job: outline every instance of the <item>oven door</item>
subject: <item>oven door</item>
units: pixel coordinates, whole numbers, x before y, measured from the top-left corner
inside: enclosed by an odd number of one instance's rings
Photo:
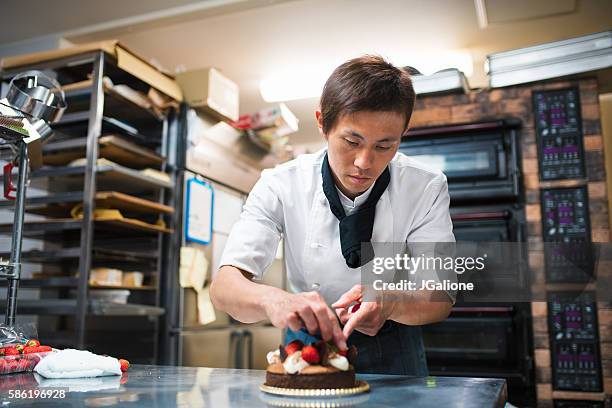
[[[488,306],[490,307],[455,307],[451,315],[445,321],[423,327],[423,336],[430,370],[439,371],[476,370],[480,367],[488,369],[496,365],[500,371],[514,360],[513,352],[512,307]]]
[[[432,167],[438,168],[445,173],[450,184],[458,181],[478,181],[484,179],[497,179],[505,177],[505,166],[500,166],[499,160],[504,161],[504,157],[498,153],[504,149],[499,138],[476,142],[448,140],[438,144],[422,145],[408,141],[403,143],[400,150],[409,156]]]
[[[517,199],[519,195],[519,180],[518,147],[517,142],[518,134],[516,128],[502,121],[489,123],[413,129],[402,139],[399,151],[414,159],[444,172],[448,180],[451,202],[483,200]]]
[[[511,241],[517,234],[516,227],[513,225],[511,212],[507,210],[489,211],[458,211],[454,209],[451,212],[451,217],[453,224],[453,231],[456,241],[481,242],[502,242]]]

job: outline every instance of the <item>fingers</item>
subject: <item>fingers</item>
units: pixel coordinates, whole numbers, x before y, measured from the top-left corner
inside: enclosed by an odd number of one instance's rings
[[[344,308],[338,308],[336,309],[335,310],[336,314],[340,320],[340,322],[343,326],[345,324],[349,317],[349,315],[348,311]]]
[[[319,332],[324,341],[332,341],[341,349],[347,349],[346,339],[337,318],[321,296],[315,292],[310,292],[297,295],[290,299],[289,303],[282,306],[285,310],[285,314],[277,315],[280,319],[276,320],[272,315],[271,320],[279,327],[289,327],[292,331],[297,331],[304,327],[313,335]]]
[[[330,317],[333,322],[332,327],[333,325],[333,340],[336,346],[341,350],[346,350],[347,348],[346,338],[340,327],[337,320],[333,314],[330,309]]]
[[[325,342],[331,340],[340,348],[343,349],[347,349],[346,340],[343,334],[337,319],[332,310],[328,306],[319,293],[311,292],[305,295],[309,301],[311,310],[316,318],[321,336]]]
[[[315,314],[318,319],[321,336],[324,341],[334,340],[333,341],[337,347],[343,350],[347,349],[346,339],[344,336],[337,319],[329,307],[324,303],[321,308],[315,308]]]
[[[316,334],[319,328],[318,320],[317,318],[308,304],[305,304],[301,307],[300,307],[297,313],[303,322],[306,328],[311,335]]]
[[[347,340],[355,328],[359,326],[364,319],[367,314],[364,309],[360,309],[357,313],[351,314],[343,328],[343,333]]]
[[[292,313],[287,319],[287,326],[293,331],[299,331],[302,326],[302,322],[301,320],[296,313]]]
[[[331,305],[334,308],[345,308],[349,306],[353,302],[357,301],[361,298],[362,294],[362,289],[361,285],[355,285],[348,291],[341,296],[336,302]]]
[[[327,312],[327,306],[322,302],[318,302],[310,305],[313,312],[317,319],[320,332],[321,336],[323,340],[327,341],[331,339],[333,334],[332,321],[329,314]]]

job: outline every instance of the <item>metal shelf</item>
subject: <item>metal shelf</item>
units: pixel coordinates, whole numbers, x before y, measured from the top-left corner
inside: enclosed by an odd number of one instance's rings
[[[83,223],[81,219],[53,219],[41,221],[32,221],[24,223],[23,231],[24,237],[35,239],[54,239],[56,235],[71,231],[80,231]],[[161,232],[168,232],[137,225],[135,225],[125,222],[102,221],[94,221],[94,226],[96,234],[101,233],[102,237],[122,235],[137,236],[141,237],[145,236],[156,235]],[[11,234],[13,229],[13,223],[9,224],[0,224],[0,235],[5,234]]]
[[[95,248],[94,246],[93,251],[94,259],[99,261],[104,260],[110,261],[129,262],[155,263],[157,260],[158,254],[151,254],[151,252],[128,251],[103,248]]]
[[[21,280],[22,287],[71,288],[77,298],[44,299],[37,300],[17,299],[17,314],[70,316],[74,320],[58,321],[49,330],[80,349],[91,343],[88,316],[148,316],[155,334],[148,337],[153,344],[153,351],[161,362],[174,346],[168,333],[159,331],[163,327],[169,327],[175,313],[173,285],[177,284],[178,262],[182,216],[182,194],[186,139],[186,105],[166,111],[164,117],[157,117],[150,111],[104,87],[103,78],[107,75],[116,84],[125,84],[145,94],[151,86],[119,68],[114,58],[102,51],[93,51],[77,55],[39,62],[2,72],[2,80],[28,69],[53,70],[59,82],[65,84],[91,79],[91,85],[67,90],[69,109],[60,122],[52,125],[56,136],[44,149],[48,152],[58,153],[72,149],[88,159],[89,166],[45,168],[31,173],[32,186],[47,189],[49,196],[28,199],[27,206],[44,206],[83,202],[85,210],[85,220],[68,218],[27,222],[23,228],[24,237],[55,242],[66,249],[31,251],[24,254],[24,261],[61,262],[75,271],[81,278],[58,276]],[[92,301],[88,295],[90,288],[85,278],[93,267],[115,264],[123,270],[123,262],[130,265],[146,266],[148,274],[155,275],[156,287],[129,288],[158,306],[132,304],[111,304]],[[164,213],[172,234],[138,230],[135,225],[113,225],[93,219],[90,209],[95,208],[96,192],[109,191],[131,194],[143,199],[152,199],[162,206],[155,208],[151,204],[130,200],[130,204],[144,206],[153,213],[164,206],[176,211],[158,211]],[[172,181],[168,182],[147,176],[133,169],[132,161],[127,162],[127,167],[116,165],[96,165],[98,159],[105,156],[100,141],[103,135],[118,135],[140,147],[145,146],[167,160],[154,166],[146,163],[141,166],[167,169]],[[13,224],[0,224],[0,235],[12,232]],[[125,156],[144,157],[132,147]],[[0,202],[0,208],[11,208],[14,203]],[[109,334],[117,337],[113,321],[106,323],[113,327]],[[130,216],[139,211],[134,207],[126,210]],[[125,144],[112,146],[125,153]],[[70,336],[63,336],[68,325],[72,327]],[[121,248],[136,248],[140,251],[122,251]],[[57,294],[65,297],[67,290],[61,290]],[[5,307],[0,301],[0,313]],[[98,340],[97,335],[91,334],[93,340]]]
[[[76,299],[43,299],[39,300],[23,299],[18,299],[17,304],[17,310],[19,315],[70,315],[76,313]],[[0,313],[4,313],[6,309],[5,304],[0,304]]]
[[[70,219],[62,219],[60,220],[50,220],[29,222],[25,222],[23,227],[24,237],[30,238],[34,238],[50,234],[62,233],[73,230],[81,230],[82,224],[82,220]],[[13,223],[8,224],[0,224],[0,234],[11,234],[13,229]]]
[[[45,263],[59,261],[65,259],[76,258],[78,259],[81,253],[81,249],[77,247],[75,248],[69,248],[54,250],[31,250],[22,252],[22,261],[25,263]],[[0,253],[0,258],[5,259],[9,257],[11,253],[5,252]]]
[[[93,260],[100,262],[104,261],[115,262],[134,262],[149,263],[156,262],[157,257],[153,256],[149,253],[97,248],[92,248]],[[36,250],[26,251],[22,253],[22,258],[24,262],[31,263],[45,263],[68,259],[79,259],[81,254],[81,249],[78,247],[53,250]],[[8,258],[10,253],[0,253],[0,258]]]
[[[159,307],[135,304],[118,304],[98,302],[90,301],[89,308],[89,315],[108,316],[160,316],[164,314],[164,309]]]
[[[50,277],[48,278],[38,278],[20,279],[19,284],[20,288],[55,288],[72,287],[76,287],[78,282],[78,278],[74,277]],[[0,287],[6,286],[7,282],[3,279],[0,283]]]
[[[160,204],[156,202],[125,194],[116,192],[98,192],[95,197],[96,207],[109,208],[120,210],[122,214],[133,213],[139,216],[150,215],[171,214],[175,211],[172,207]],[[25,204],[26,212],[56,219],[70,219],[71,211],[73,207],[83,201],[83,192],[66,192],[64,193],[57,193],[47,196],[27,198]],[[5,200],[0,202],[0,208],[7,208],[12,210],[15,207],[11,201]]]
[[[57,288],[73,288],[77,286],[78,282],[78,277],[57,276],[59,277],[37,278],[21,279],[19,283],[20,288],[36,289]],[[100,290],[111,289],[122,290],[145,291],[152,291],[156,289],[156,287],[151,285],[135,286],[129,286],[121,285],[117,286],[97,285],[89,284],[90,290]],[[8,283],[4,280],[0,280],[0,287],[6,287]]]
[[[137,126],[145,126],[153,122],[157,124],[163,121],[163,117],[158,116],[151,110],[140,106],[125,98],[114,90],[104,87],[105,97],[105,113],[110,114],[114,114],[123,118],[128,119]],[[90,86],[66,91],[66,97],[68,100],[68,106],[71,111],[87,110],[90,102],[91,92],[91,84]]]
[[[154,191],[163,188],[170,189],[174,187],[173,182],[168,182],[143,175],[138,171],[117,165],[103,165],[97,167],[97,181],[99,190],[117,190],[128,193],[138,193]],[[33,172],[31,178],[52,178],[54,181],[62,183],[65,187],[74,189],[82,187],[86,169],[85,165],[75,167],[45,168]]]
[[[115,163],[131,168],[154,168],[159,169],[163,164],[165,159],[152,150],[141,146],[123,137],[112,134],[102,136],[98,139],[99,145],[99,157],[105,158]],[[43,163],[52,166],[63,166],[67,165],[74,160],[85,157],[86,151],[87,138],[83,137],[68,138],[48,143],[43,147]]]
[[[81,202],[83,199],[83,191],[75,191],[73,192],[63,192],[55,193],[50,195],[37,197],[30,197],[26,199],[26,208],[48,205],[49,204],[53,204],[71,202]],[[2,200],[0,203],[0,208],[14,208],[14,202],[7,200]]]
[[[148,145],[158,145],[160,141],[153,137],[150,137],[141,133],[140,130],[120,120],[107,116],[102,116],[102,134],[113,133],[119,133],[134,139],[140,143]],[[80,128],[83,127],[87,127],[89,119],[89,111],[78,111],[65,114],[59,121],[54,123],[51,125],[53,129],[58,130],[62,133],[71,134],[70,130],[65,129],[76,126]]]
[[[77,303],[76,299],[43,299],[37,300],[28,299],[24,300],[18,300],[17,308],[21,315],[70,315],[75,313]],[[164,309],[155,306],[135,304],[117,304],[105,302],[98,302],[90,300],[88,307],[88,315],[97,316],[159,316],[164,314]],[[0,313],[4,313],[6,306],[0,304]]]

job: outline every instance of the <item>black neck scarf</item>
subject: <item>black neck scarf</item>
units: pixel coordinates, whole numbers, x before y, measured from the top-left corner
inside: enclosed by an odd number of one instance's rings
[[[332,212],[339,221],[339,228],[342,254],[345,259],[347,265],[351,268],[356,268],[365,265],[373,259],[374,253],[371,243],[372,232],[373,230],[376,206],[380,198],[386,189],[390,181],[390,172],[388,166],[376,181],[365,203],[359,206],[357,210],[350,215],[346,215],[338,194],[329,164],[326,152],[322,166],[322,171],[323,191],[329,203]],[[362,253],[361,243],[366,243],[365,249],[367,253]]]

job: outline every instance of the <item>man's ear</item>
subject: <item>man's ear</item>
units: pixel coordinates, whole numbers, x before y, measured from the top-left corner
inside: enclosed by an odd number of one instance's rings
[[[317,121],[319,132],[327,141],[328,137],[323,131],[323,121],[322,114],[320,110],[316,110],[315,112],[315,116]]]

